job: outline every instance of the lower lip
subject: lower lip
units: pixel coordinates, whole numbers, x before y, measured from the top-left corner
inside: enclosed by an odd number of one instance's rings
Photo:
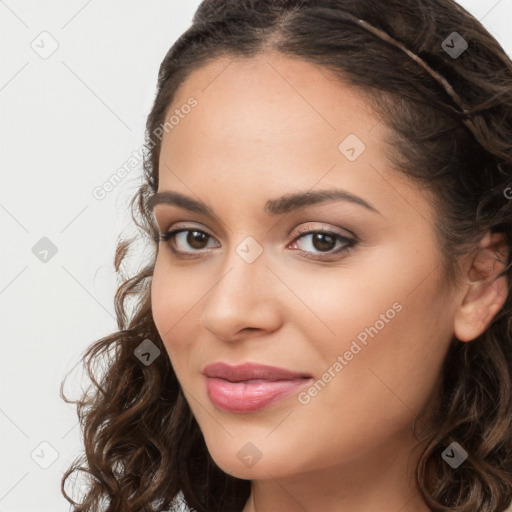
[[[312,378],[303,378],[288,380],[273,381],[261,379],[239,382],[230,382],[224,379],[218,378],[206,377],[206,384],[208,396],[213,404],[224,411],[245,413],[258,410],[290,395],[312,381]]]

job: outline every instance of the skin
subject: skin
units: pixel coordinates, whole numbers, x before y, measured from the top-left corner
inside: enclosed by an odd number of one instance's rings
[[[173,246],[192,255],[188,260],[172,254],[173,241],[160,242],[152,284],[153,317],[186,398],[201,429],[211,456],[224,472],[252,482],[252,493],[242,512],[298,511],[421,512],[430,510],[421,499],[413,475],[422,447],[410,428],[415,415],[431,403],[445,355],[455,334],[464,343],[480,335],[503,304],[507,292],[504,279],[489,283],[487,269],[500,270],[493,262],[501,245],[497,236],[483,238],[480,251],[460,261],[465,279],[455,287],[444,278],[441,256],[433,231],[435,212],[425,191],[394,170],[385,155],[386,127],[377,119],[360,93],[315,65],[271,52],[246,60],[218,59],[193,72],[183,84],[168,109],[169,115],[193,96],[199,105],[163,137],[159,173],[159,192],[173,190],[205,203],[216,213],[214,218],[162,203],[154,208],[155,223],[161,233],[179,227],[205,231],[210,237],[192,246],[184,233],[178,236]],[[311,373],[318,381],[366,327],[373,326],[397,302],[402,308],[307,404],[299,403],[298,392],[258,411],[242,414],[221,411],[210,402],[201,371],[206,364],[220,360],[233,364],[250,361]],[[370,203],[379,213],[346,201],[323,203],[272,218],[262,210],[266,201],[289,193],[330,188],[342,188]],[[342,244],[315,243],[311,234],[295,241],[300,228],[341,233],[358,241],[348,252],[333,254]],[[367,149],[351,163],[337,147],[350,134],[356,134]],[[250,264],[237,254],[236,247],[250,235],[264,251]],[[250,468],[236,454],[250,441],[262,455]],[[428,414],[415,420],[419,432],[427,427]]]

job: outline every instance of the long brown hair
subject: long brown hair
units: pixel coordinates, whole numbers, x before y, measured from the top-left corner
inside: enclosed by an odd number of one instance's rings
[[[436,204],[437,222],[433,228],[438,238],[449,280],[457,277],[457,259],[488,231],[502,233],[510,249],[512,242],[512,100],[512,62],[498,42],[472,15],[452,0],[204,0],[197,10],[191,27],[172,45],[160,66],[155,102],[147,119],[143,182],[131,202],[132,216],[153,256],[131,276],[124,275],[122,264],[135,243],[135,237],[118,243],[114,264],[123,281],[114,297],[119,330],[92,344],[82,357],[92,384],[76,402],[60,396],[68,403],[76,403],[85,450],[62,477],[62,492],[77,512],[160,512],[175,506],[181,491],[187,506],[199,512],[241,512],[250,492],[250,482],[224,473],[211,458],[200,430],[182,392],[152,318],[150,288],[159,237],[145,202],[157,189],[161,137],[156,136],[179,86],[193,70],[218,57],[249,58],[264,51],[275,51],[323,66],[366,94],[373,108],[390,130],[389,159],[397,169],[422,184]],[[478,339],[466,344],[453,339],[439,379],[438,409],[416,470],[417,482],[426,503],[434,511],[489,512],[504,511],[512,500],[512,297],[511,293],[487,330]],[[441,457],[442,451],[455,440],[470,454],[468,460],[455,471]],[[68,476],[77,470],[86,476],[86,491],[78,504],[63,489]],[[163,353],[147,366],[134,355],[135,349],[147,338]],[[504,272],[510,287],[510,257]],[[103,359],[105,365],[100,375],[96,368]]]

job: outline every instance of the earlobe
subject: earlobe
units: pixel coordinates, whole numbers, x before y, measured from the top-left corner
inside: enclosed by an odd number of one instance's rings
[[[504,238],[501,234],[488,232],[480,242],[479,247],[469,260],[466,277],[467,282],[464,286],[465,291],[462,297],[462,301],[455,315],[454,322],[454,334],[458,340],[465,342],[473,340],[482,334],[488,327],[494,317],[503,306],[508,294],[508,285],[506,276],[498,277],[506,267],[508,249]]]

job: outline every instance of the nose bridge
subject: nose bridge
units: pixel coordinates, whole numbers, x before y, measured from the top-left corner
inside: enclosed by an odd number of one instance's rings
[[[219,279],[211,291],[210,296],[214,295],[217,303],[227,300],[230,301],[235,298],[240,300],[250,298],[251,301],[256,300],[259,294],[264,292],[261,283],[267,278],[266,274],[271,274],[266,267],[267,263],[262,245],[257,242],[252,236],[247,236],[240,242],[233,245],[225,259]]]
[[[205,299],[201,316],[201,322],[218,336],[226,339],[244,327],[262,327],[263,313],[270,307],[273,301],[270,297],[272,286],[269,286],[269,279],[276,279],[267,268],[268,261],[265,255],[262,245],[250,236],[246,236],[239,242],[233,245],[225,259],[219,276]]]

